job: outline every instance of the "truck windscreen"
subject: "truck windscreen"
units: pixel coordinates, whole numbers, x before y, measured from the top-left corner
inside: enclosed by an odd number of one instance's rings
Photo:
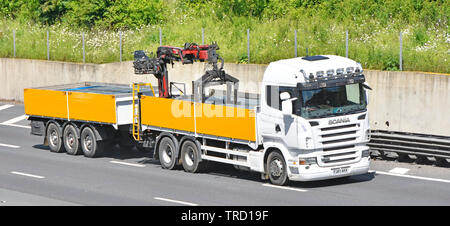
[[[365,110],[367,105],[365,92],[362,83],[357,83],[355,84],[351,84],[333,87],[329,87],[310,90],[301,90],[301,116],[305,118],[318,118],[350,114],[361,112]]]

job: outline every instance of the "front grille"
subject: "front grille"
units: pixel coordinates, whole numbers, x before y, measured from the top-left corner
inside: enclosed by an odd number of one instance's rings
[[[352,137],[354,138],[339,139],[328,141],[323,141],[322,144],[324,144],[324,145],[337,143],[344,142],[352,141],[356,139],[356,137]]]
[[[341,125],[331,126],[322,128],[318,128],[315,130],[318,137],[318,142],[322,145],[323,153],[319,158],[318,162],[320,166],[328,167],[341,165],[348,164],[359,160],[360,155],[355,149],[355,144],[359,135],[360,129],[359,124],[355,123]]]
[[[346,135],[355,134],[355,131],[351,131],[347,132],[343,132],[339,133],[328,134],[322,135],[322,138],[326,138],[336,136],[341,136]]]
[[[346,146],[343,146],[331,148],[324,148],[323,151],[326,152],[338,150],[343,149],[348,149],[353,148],[356,146],[354,145],[350,145]]]
[[[352,152],[339,153],[335,154],[325,155],[323,156],[327,158],[334,157],[338,157],[347,155],[354,154],[357,152],[355,151],[350,151]]]
[[[353,150],[354,151],[349,151],[331,154],[326,154],[321,156],[321,160],[322,164],[326,166],[326,165],[333,164],[335,165],[340,163],[345,164],[355,160],[358,158],[357,152]]]
[[[334,163],[345,162],[350,161],[356,159],[356,157],[352,157],[350,158],[341,159],[333,160],[329,160],[327,161],[323,160],[324,163],[329,164]]]
[[[321,128],[322,132],[323,131],[337,130],[340,129],[351,128],[356,127],[356,124],[348,124],[350,125],[346,125],[331,127]]]
[[[335,146],[340,144],[341,143],[355,141],[357,137],[357,132],[359,128],[356,124],[350,124],[346,125],[336,126],[321,128],[319,134],[321,138],[319,142],[323,144],[324,148],[328,148],[325,146]]]

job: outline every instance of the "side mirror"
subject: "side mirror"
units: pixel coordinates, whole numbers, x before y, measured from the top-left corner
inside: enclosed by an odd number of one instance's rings
[[[291,96],[290,95],[288,92],[284,92],[280,93],[280,99],[283,101],[290,99]]]
[[[280,94],[280,98],[282,102],[282,111],[283,115],[291,115],[293,112],[293,106],[292,101],[296,100],[298,98],[291,98],[290,94],[287,92],[283,92],[281,93]]]
[[[369,94],[368,90],[363,90],[365,91],[366,99],[366,104],[369,105]]]
[[[366,102],[368,106],[369,103],[369,94],[368,90],[372,90],[372,89],[366,82],[361,85],[364,87],[364,91],[366,95]]]

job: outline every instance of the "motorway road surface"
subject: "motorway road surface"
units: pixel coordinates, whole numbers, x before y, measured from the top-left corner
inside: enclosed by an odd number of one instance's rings
[[[445,205],[450,205],[450,169],[448,168],[380,160],[372,160],[371,170],[367,175],[354,176],[347,180],[338,179],[316,182],[291,183],[288,187],[273,186],[260,179],[260,174],[239,171],[227,165],[216,164],[214,170],[199,174],[189,174],[180,169],[171,171],[162,169],[157,161],[152,160],[148,153],[142,153],[135,150],[121,150],[116,146],[103,157],[93,159],[82,156],[72,156],[65,153],[51,153],[47,147],[42,145],[43,137],[30,135],[29,122],[25,119],[23,105],[0,103],[0,206],[5,205],[177,205],[181,206],[228,205],[237,206],[241,205],[258,206],[267,205],[274,206],[289,205]]]

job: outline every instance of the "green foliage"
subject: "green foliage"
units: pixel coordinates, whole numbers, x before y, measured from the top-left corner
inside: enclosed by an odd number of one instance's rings
[[[400,65],[399,64],[399,57],[391,55],[386,55],[388,56],[383,59],[384,60],[383,65],[384,63],[382,70],[394,71],[399,70]]]
[[[428,41],[428,37],[425,28],[417,28],[414,32],[415,44],[418,46],[422,46]]]
[[[369,20],[375,20],[384,25],[394,20],[410,23],[419,21],[428,26],[442,23],[448,21],[449,13],[449,5],[447,0],[393,0],[389,1],[371,0],[231,0],[113,0],[0,0],[0,16],[12,19],[18,19],[26,22],[30,21],[47,25],[62,23],[69,26],[78,26],[92,28],[97,26],[110,29],[133,28],[145,25],[174,21],[170,17],[178,18],[183,17],[193,19],[197,17],[208,17],[218,20],[233,20],[237,17],[249,17],[261,20],[274,20],[282,18],[299,19],[305,19],[309,17],[318,17],[326,20],[330,19],[351,24],[360,23]]]
[[[89,28],[101,23],[105,16],[104,16],[108,9],[111,5],[111,1],[105,0],[81,0],[77,1],[69,1],[67,5],[68,11],[63,20],[68,24],[79,27],[87,27]]]
[[[123,32],[123,56],[125,60],[133,60],[132,51],[142,49],[150,52],[155,51],[159,43],[159,27],[163,29],[163,44],[182,46],[186,42],[201,43],[201,28],[205,29],[206,43],[217,42],[220,47],[220,55],[228,62],[247,63],[247,35],[246,30],[250,28],[250,37],[251,63],[266,63],[294,56],[294,30],[298,30],[298,55],[303,56],[307,47],[310,55],[325,54],[345,55],[345,31],[349,30],[349,57],[358,61],[367,69],[399,70],[399,31],[403,32],[403,69],[442,72],[450,73],[448,58],[450,5],[447,0],[258,0],[7,0],[0,0],[0,32],[0,57],[12,57],[12,29],[17,30],[17,57],[46,59],[46,30],[50,29],[51,49],[51,60],[82,61],[81,46],[81,32],[86,32],[86,62],[99,63],[118,61],[119,30]]]
[[[67,4],[70,2],[67,0],[49,0],[43,2],[38,10],[39,11],[39,15],[38,17],[40,22],[47,25],[51,24],[55,24],[56,22],[60,22],[60,18],[67,12]]]
[[[1,0],[0,3],[0,12],[3,17],[7,17],[25,22],[30,21],[28,20],[34,21],[38,19],[40,12],[40,1],[38,0]]]
[[[239,56],[237,63],[240,64],[246,64],[248,61],[248,57],[247,53],[241,53]]]
[[[0,0],[0,16],[25,22],[39,23],[45,25],[52,25],[57,23],[61,23],[66,25],[87,28],[101,27],[107,29],[132,28],[150,24],[154,24],[162,21],[166,17],[163,13],[165,8],[165,3],[160,0],[122,0],[118,1],[104,0]]]
[[[138,27],[144,25],[155,24],[163,20],[164,18],[163,14],[164,6],[161,1],[155,0],[122,0],[117,3],[109,7],[104,15],[104,20],[98,24],[103,27],[107,27],[115,29],[126,28],[126,29]]]

